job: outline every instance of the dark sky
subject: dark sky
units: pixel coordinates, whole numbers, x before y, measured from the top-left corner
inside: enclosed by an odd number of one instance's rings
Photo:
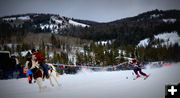
[[[28,13],[51,13],[58,14],[62,16],[66,16],[75,18],[92,20],[102,22],[112,21],[114,20],[137,15],[140,13],[156,9],[164,10],[171,9],[179,9],[180,11],[180,0],[0,0],[0,16]]]

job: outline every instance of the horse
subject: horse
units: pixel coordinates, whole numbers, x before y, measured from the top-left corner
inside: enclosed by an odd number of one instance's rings
[[[40,92],[46,88],[48,87],[44,85],[43,86],[44,77],[43,79],[44,75],[44,71],[40,68],[34,67],[36,68],[32,69],[33,77],[37,84]],[[49,77],[46,79],[49,79],[51,86],[55,86],[54,85],[52,81],[52,79],[53,77],[55,81],[57,85],[57,86],[61,86],[60,85],[57,80],[58,75],[56,71],[56,68],[51,64],[47,64],[49,67],[48,71]]]

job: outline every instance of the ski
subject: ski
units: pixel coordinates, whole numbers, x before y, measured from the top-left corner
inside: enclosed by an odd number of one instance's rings
[[[132,79],[135,80],[141,77],[136,78],[138,77],[136,77]]]
[[[148,77],[138,77],[138,78],[136,77],[132,79],[135,80],[139,78],[144,78],[142,79],[145,80],[150,77],[151,74],[148,74]]]
[[[144,81],[145,80],[149,78],[151,74],[148,74],[148,77],[144,77]]]

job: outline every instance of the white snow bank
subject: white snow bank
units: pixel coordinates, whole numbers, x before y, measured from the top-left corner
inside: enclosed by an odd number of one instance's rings
[[[28,16],[21,16],[16,19],[25,20],[30,20],[30,17]]]
[[[57,17],[53,16],[50,16],[52,17],[50,18],[58,24],[62,24],[63,23],[61,19],[60,21]]]
[[[144,47],[148,46],[150,40],[148,39],[150,38],[146,38],[146,39],[140,41],[138,45],[136,45],[140,47]]]
[[[73,25],[78,26],[87,27],[85,26],[89,27],[89,25],[84,24],[76,22],[77,21],[69,20],[69,23]]]
[[[8,21],[19,19],[20,20],[30,20],[30,17],[28,16],[21,16],[19,17],[13,17],[7,18],[3,18],[3,20]]]
[[[13,17],[9,18],[3,18],[3,20],[7,21],[16,20],[16,17]]]
[[[78,74],[74,75],[63,75],[58,78],[59,83],[63,84],[62,85],[61,87],[51,87],[49,83],[49,81],[45,80],[44,84],[48,87],[44,92],[39,93],[36,84],[28,84],[26,77],[25,79],[0,80],[0,94],[2,98],[164,98],[165,96],[165,84],[172,83],[176,83],[180,82],[180,78],[178,77],[180,73],[180,63],[177,63],[173,66],[163,67],[154,69],[150,69],[142,70],[146,73],[151,74],[151,75],[147,80],[143,80],[143,78],[140,78],[136,80],[133,80],[134,75],[132,74],[133,70],[126,71],[100,72],[82,72]]]
[[[161,14],[153,14],[149,16],[151,17],[149,18],[157,18],[163,15]]]
[[[180,35],[179,37],[178,32],[174,31],[175,32],[166,32],[156,35],[153,36],[155,37],[153,38],[158,39],[165,41],[160,44],[162,45],[167,45],[165,46],[174,45],[176,43],[178,43],[179,47],[180,45]],[[150,39],[148,38],[141,40],[138,44],[137,46],[139,47],[143,46],[144,47],[148,46],[148,45],[150,41]]]
[[[176,21],[176,19],[163,19],[163,22],[168,23],[175,23]]]
[[[179,47],[180,45],[180,38],[177,32],[176,31],[174,32],[167,33],[159,34],[154,36],[156,40],[157,39],[161,39],[165,41],[165,42],[162,43],[162,45],[166,45],[167,46],[171,44],[174,45],[176,43],[178,43]]]

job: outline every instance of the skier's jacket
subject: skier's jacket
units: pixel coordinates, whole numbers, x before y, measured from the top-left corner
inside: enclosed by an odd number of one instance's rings
[[[140,62],[138,61],[134,62],[131,63],[132,66],[140,68],[141,66],[140,67]]]

